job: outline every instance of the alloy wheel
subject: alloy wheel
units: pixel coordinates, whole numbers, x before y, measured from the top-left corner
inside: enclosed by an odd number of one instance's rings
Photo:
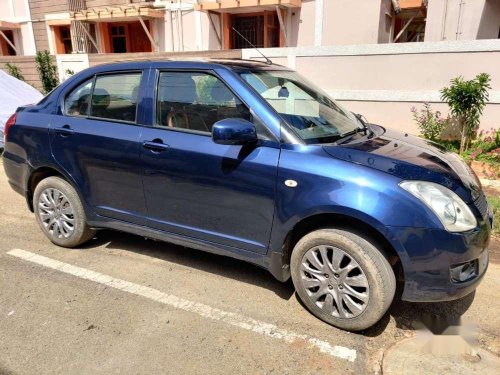
[[[54,188],[47,188],[41,193],[38,204],[38,214],[44,226],[50,235],[56,238],[67,238],[71,236],[75,229],[75,215],[74,210],[66,195],[59,190]]]
[[[369,300],[369,284],[364,271],[355,259],[341,249],[333,246],[324,245],[312,248],[305,253],[300,264],[300,280],[302,285],[311,301],[325,313],[340,318],[353,318],[359,315],[365,310]]]

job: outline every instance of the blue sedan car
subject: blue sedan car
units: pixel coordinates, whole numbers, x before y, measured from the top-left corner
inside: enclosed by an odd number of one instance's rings
[[[11,187],[24,196],[42,231],[55,245],[74,248],[91,239],[98,229],[110,228],[241,259],[268,269],[280,282],[292,278],[297,294],[313,315],[337,327],[354,331],[372,326],[385,314],[394,298],[397,283],[401,285],[403,300],[418,302],[455,300],[475,291],[488,266],[487,250],[493,218],[477,177],[461,158],[417,137],[370,124],[345,109],[296,72],[277,65],[237,60],[182,61],[131,62],[93,67],[73,76],[35,105],[19,108],[6,124],[4,165]]]

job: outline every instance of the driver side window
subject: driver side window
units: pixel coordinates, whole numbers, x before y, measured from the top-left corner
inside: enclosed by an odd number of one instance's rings
[[[228,118],[241,118],[249,121],[253,121],[250,111],[232,92],[223,82],[213,75],[197,72],[161,72],[159,77],[157,97],[157,125],[173,128],[178,128],[210,133],[215,122]]]

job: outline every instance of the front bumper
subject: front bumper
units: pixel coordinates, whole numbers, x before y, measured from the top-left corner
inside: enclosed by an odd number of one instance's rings
[[[413,302],[432,302],[452,300],[460,298],[469,294],[475,290],[483,278],[488,266],[488,247],[491,229],[491,222],[488,218],[480,222],[478,229],[462,233],[450,233],[445,230],[435,229],[396,227],[391,227],[390,230],[403,248],[404,254],[401,258],[404,271],[404,288],[402,299]],[[452,272],[458,266],[467,262],[472,262],[478,269],[464,281],[453,280],[456,273]]]

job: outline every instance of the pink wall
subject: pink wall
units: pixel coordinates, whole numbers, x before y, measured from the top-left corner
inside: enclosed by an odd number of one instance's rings
[[[296,64],[296,69],[307,75],[310,79],[330,88],[352,90],[438,90],[449,83],[450,79],[460,75],[471,79],[477,74],[483,72],[489,73],[492,77],[492,86],[500,90],[500,52],[477,52],[475,53],[436,53],[414,54],[383,55],[347,56],[323,56],[297,57]]]
[[[497,39],[500,26],[500,1],[496,0],[478,0],[464,1],[460,7],[460,1],[450,0],[429,0],[428,12],[425,36],[425,41],[456,40]]]
[[[290,23],[291,27],[289,39],[290,46],[314,46],[315,20],[315,0],[302,0],[302,8],[294,8],[291,12],[291,21]]]
[[[379,36],[379,27],[381,0],[359,0],[355,1],[349,0],[325,0],[324,5],[323,38],[323,45],[346,44],[358,44],[377,43]]]

